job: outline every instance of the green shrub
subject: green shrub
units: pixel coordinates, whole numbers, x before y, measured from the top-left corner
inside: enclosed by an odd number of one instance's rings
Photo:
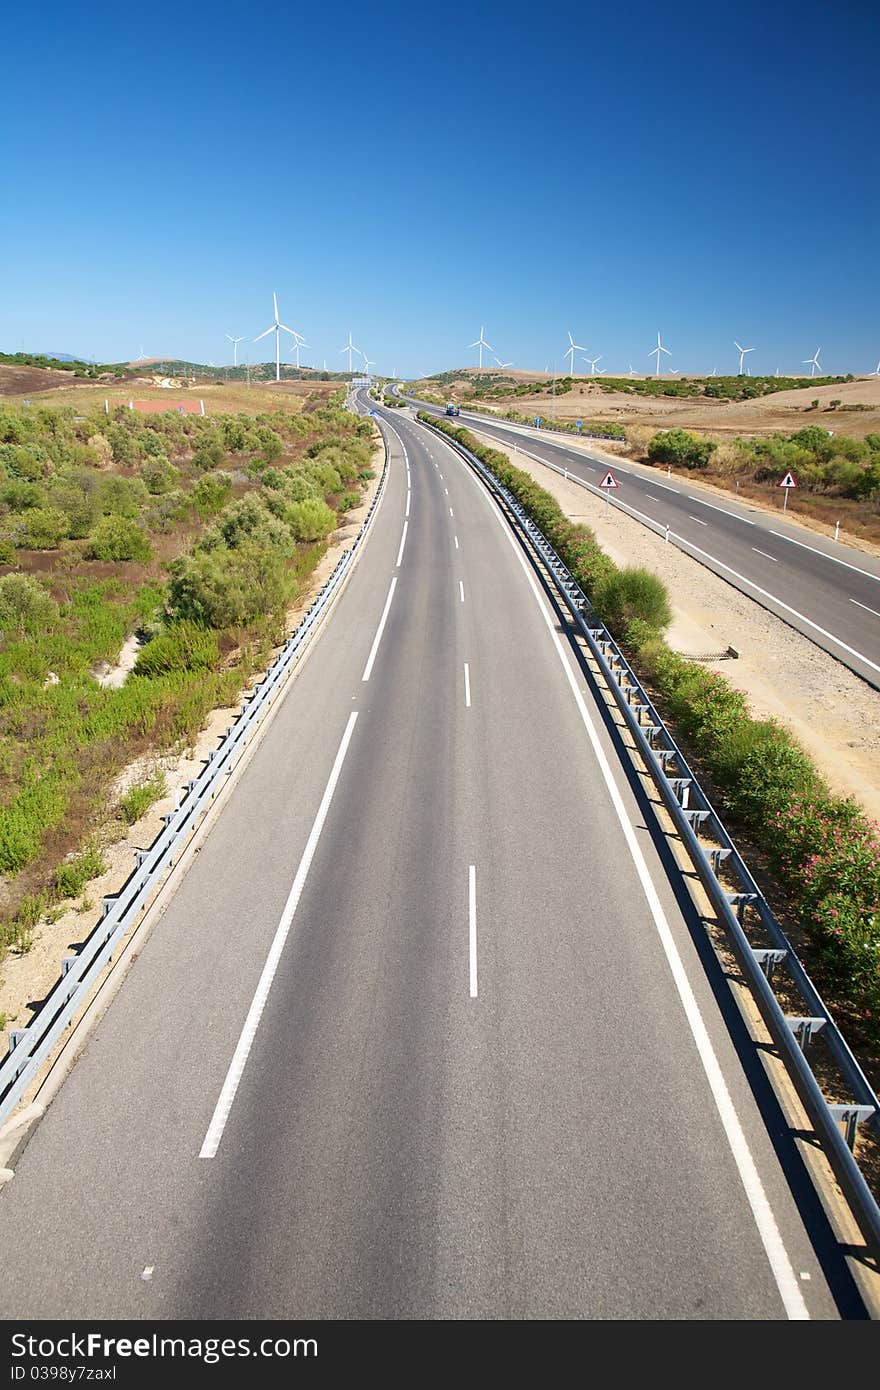
[[[323,539],[336,527],[336,515],[326,503],[317,498],[308,498],[302,501],[292,503],[285,509],[284,520],[298,541],[313,541]]]
[[[79,896],[88,880],[99,876],[106,871],[107,865],[96,844],[92,842],[79,854],[67,860],[55,870],[54,885],[57,894],[62,898],[73,898]]]
[[[657,576],[642,568],[633,567],[619,570],[603,579],[596,587],[592,600],[598,613],[613,634],[623,636],[632,623],[639,620],[659,635],[668,625],[672,616],[669,600],[664,584]]]
[[[58,617],[58,606],[39,580],[29,575],[13,573],[0,578],[0,627],[7,639],[12,635],[20,638],[45,632],[56,624]]]
[[[217,637],[213,631],[190,620],[180,620],[167,626],[140,650],[133,671],[135,676],[154,677],[164,675],[172,671],[210,669],[215,668],[219,661],[220,653]]]
[[[232,478],[227,472],[218,472],[205,475],[198,479],[192,490],[191,496],[196,509],[202,517],[217,515],[223,510],[232,494],[233,484]]]
[[[265,548],[252,540],[244,540],[236,549],[222,547],[209,551],[200,550],[175,562],[172,566],[168,608],[172,616],[218,629],[246,627],[260,620],[275,624],[291,600],[295,589],[295,580],[288,574],[282,557],[277,550]]]
[[[136,561],[143,564],[150,560],[151,553],[150,543],[146,534],[136,522],[120,515],[103,516],[97,524],[89,542],[87,553],[90,558],[105,561]]]
[[[68,523],[64,512],[54,507],[32,507],[17,516],[13,524],[12,533],[15,541],[19,547],[38,550],[55,550],[68,533]]]
[[[154,496],[167,493],[174,489],[180,478],[179,470],[164,456],[152,458],[141,467],[140,476],[149,493]]]
[[[145,814],[149,807],[166,794],[167,788],[165,774],[160,771],[149,778],[132,786],[122,797],[119,804],[120,818],[130,827]]]
[[[649,442],[647,454],[649,462],[692,469],[706,468],[711,455],[717,446],[713,441],[701,438],[681,429],[660,432]]]

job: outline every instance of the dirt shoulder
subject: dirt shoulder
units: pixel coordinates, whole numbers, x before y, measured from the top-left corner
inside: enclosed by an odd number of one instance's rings
[[[24,1028],[61,975],[62,961],[87,939],[101,918],[102,898],[119,892],[136,866],[136,852],[150,846],[163,827],[161,816],[174,810],[176,793],[196,776],[240,710],[239,705],[214,710],[192,748],[173,754],[152,754],[128,766],[115,781],[109,800],[114,804],[128,788],[158,772],[164,773],[167,791],[128,832],[118,820],[108,823],[99,837],[107,871],[87,885],[84,896],[53,921],[42,920],[34,929],[32,948],[21,955],[12,950],[0,964],[0,1055],[6,1051],[8,1028]],[[375,473],[358,507],[345,514],[344,525],[333,534],[328,549],[312,576],[307,590],[287,617],[288,632],[293,632],[318,591],[331,574],[342,552],[353,543],[379,486],[385,451],[376,429],[373,463]],[[257,683],[261,676],[255,676],[246,689]]]
[[[553,495],[570,518],[591,526],[602,548],[620,565],[642,565],[665,581],[675,614],[667,639],[676,651],[705,661],[747,695],[754,715],[775,718],[788,727],[811,755],[835,792],[855,797],[873,819],[880,819],[880,696],[844,666],[691,558],[585,489],[561,477],[516,450],[502,451]],[[736,659],[717,659],[730,646],[740,654]],[[479,434],[469,421],[467,427]]]

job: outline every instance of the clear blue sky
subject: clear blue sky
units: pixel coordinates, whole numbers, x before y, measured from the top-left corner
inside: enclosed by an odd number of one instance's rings
[[[339,366],[348,330],[382,370],[413,374],[476,360],[466,347],[482,325],[500,357],[523,367],[562,366],[567,329],[610,369],[650,370],[649,352],[659,327],[680,371],[737,369],[733,338],[752,346],[752,373],[794,369],[820,345],[827,371],[873,370],[880,356],[880,14],[870,0],[748,0],[720,7],[688,0],[578,3],[304,6],[291,3],[80,5],[11,6],[3,20],[2,216],[0,220],[0,349],[74,351],[107,360],[146,354],[230,361],[224,332],[254,336],[271,322],[271,291],[277,288],[281,315],[313,345],[302,360]],[[239,349],[267,359],[269,340]]]

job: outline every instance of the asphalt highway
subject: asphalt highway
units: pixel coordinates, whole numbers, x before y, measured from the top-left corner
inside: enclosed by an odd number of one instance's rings
[[[397,412],[387,412],[392,470],[370,539],[336,610],[82,1056],[17,1160],[15,1177],[0,1193],[3,1318],[472,1318],[771,1319],[840,1316],[842,1277],[804,1204],[782,1124],[749,1074],[641,810],[582,674],[558,634],[558,621],[481,486],[448,446]]]
[[[654,530],[670,528],[671,538],[702,563],[812,640],[875,687],[880,688],[880,561],[856,549],[816,534],[788,519],[714,494],[678,478],[669,479],[663,469],[650,469],[624,461],[611,463],[544,431],[506,424],[464,412],[457,422],[515,447],[538,461],[566,469],[597,492],[610,466],[619,486],[611,492],[613,501],[633,510],[640,519],[654,523]],[[420,408],[440,416],[443,409],[419,402]],[[797,495],[794,491],[790,508],[797,509]]]

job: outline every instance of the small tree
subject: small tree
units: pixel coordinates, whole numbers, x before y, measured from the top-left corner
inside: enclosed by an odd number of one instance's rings
[[[648,445],[649,462],[684,467],[690,469],[705,468],[716,446],[715,442],[695,435],[679,428],[667,431],[662,431],[655,435]]]

